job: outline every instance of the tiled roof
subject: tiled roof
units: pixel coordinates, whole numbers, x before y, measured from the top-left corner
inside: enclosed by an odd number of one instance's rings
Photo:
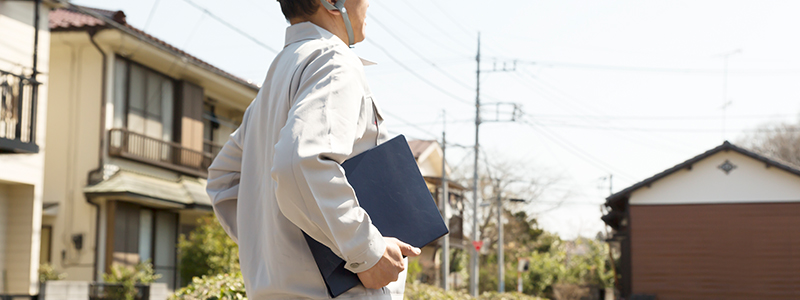
[[[58,9],[50,13],[49,27],[52,32],[62,31],[85,30],[93,28],[113,28],[103,20],[83,12],[80,10],[89,10],[109,19],[122,26],[126,27],[135,33],[141,35],[150,43],[159,45],[168,49],[211,71],[255,90],[259,90],[259,87],[248,81],[222,70],[187,53],[145,32],[126,23],[126,17],[123,11],[112,11],[73,5],[69,8],[64,8]]]
[[[74,9],[58,9],[50,13],[49,25],[50,31],[69,30],[82,29],[88,27],[106,26],[106,22],[91,16],[81,13]],[[121,24],[125,24],[125,14],[121,11],[117,11],[117,12],[99,9],[89,8],[84,9],[89,9],[98,13]]]

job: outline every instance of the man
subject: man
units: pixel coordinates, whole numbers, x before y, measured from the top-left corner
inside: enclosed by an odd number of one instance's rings
[[[405,263],[402,256],[419,256],[420,250],[393,238],[385,238],[373,225],[368,215],[359,205],[353,189],[348,183],[340,163],[388,139],[381,117],[365,79],[362,62],[348,46],[363,41],[368,0],[279,0],[283,14],[292,25],[287,29],[285,47],[273,61],[261,90],[246,111],[241,125],[232,135],[210,167],[207,189],[217,216],[228,234],[239,244],[240,263],[249,299],[329,299],[326,287],[303,236],[303,232],[325,245],[345,261],[347,269],[357,274],[363,284],[342,295],[339,299],[383,299],[402,298]]]

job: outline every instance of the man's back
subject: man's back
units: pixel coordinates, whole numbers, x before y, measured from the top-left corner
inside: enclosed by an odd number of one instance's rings
[[[286,46],[273,62],[261,90],[246,112],[242,124],[209,169],[208,190],[219,218],[226,230],[239,244],[240,263],[250,299],[293,299],[298,298],[327,299],[327,291],[302,234],[300,226],[310,235],[350,261],[361,261],[360,252],[379,252],[378,245],[359,245],[370,241],[353,237],[357,234],[366,237],[381,233],[373,229],[365,213],[337,215],[337,207],[357,204],[337,164],[386,140],[385,132],[379,130],[380,119],[365,81],[361,62],[343,42],[329,32],[310,23],[299,23],[288,28]],[[389,299],[388,289],[372,290],[359,286],[339,298]],[[348,84],[345,89],[335,89],[338,81]],[[392,290],[402,291],[403,285],[401,280]],[[356,241],[351,245],[341,241]]]

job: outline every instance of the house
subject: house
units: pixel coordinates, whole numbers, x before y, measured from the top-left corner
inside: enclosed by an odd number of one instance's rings
[[[50,34],[47,26],[50,9],[60,5],[54,1],[0,1],[0,291],[0,295],[38,295],[38,270],[40,262],[47,259],[47,253],[40,254],[40,240],[47,240],[51,230],[41,224],[45,156],[46,152],[45,117],[48,111],[49,61],[49,46]]]
[[[237,128],[246,108],[258,92],[258,86],[215,67],[127,23],[123,12],[70,5],[50,13],[50,84],[47,89],[52,98],[46,117],[48,150],[44,156],[44,187],[41,192],[41,228],[50,228],[51,236],[41,249],[59,272],[67,273],[67,280],[98,281],[114,264],[129,265],[150,261],[170,290],[180,286],[177,245],[179,234],[192,231],[198,217],[212,213],[211,203],[205,191],[207,168],[229,134]]]
[[[412,140],[408,143],[431,193],[441,211],[443,209],[442,202],[442,170],[443,152],[439,143],[434,140]],[[449,207],[448,212],[449,224],[449,247],[458,251],[464,251],[466,240],[463,230],[464,208],[464,192],[468,189],[455,182],[448,180]],[[443,238],[422,248],[422,252],[417,260],[423,269],[419,279],[423,282],[440,285],[441,276],[440,272],[441,258],[441,250],[443,246]],[[458,285],[457,274],[451,273],[450,283]],[[446,166],[445,172],[450,176],[450,167]]]
[[[636,295],[656,296],[659,300],[682,299],[800,299],[800,198],[800,169],[725,142],[721,145],[608,197],[605,204],[611,211],[601,219],[614,229],[612,243],[619,243],[621,250],[619,269],[621,276],[620,289],[624,299],[635,299]]]

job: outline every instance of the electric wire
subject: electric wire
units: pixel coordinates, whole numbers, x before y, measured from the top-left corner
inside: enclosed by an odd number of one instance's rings
[[[440,32],[446,37],[455,42],[460,44],[461,46],[465,46],[463,41],[457,40],[452,34],[447,32],[443,30],[441,26],[438,26],[431,21],[433,19],[423,15],[415,5],[416,3],[412,4],[407,1],[399,1],[409,7],[413,11],[429,24],[432,26],[428,28],[434,28]]]
[[[237,27],[226,21],[220,17],[212,13],[207,9],[197,4],[191,0],[183,0],[183,1],[201,11],[205,14],[219,22],[230,29],[234,31],[258,45],[276,54],[280,51],[278,51],[245,32],[241,29]]]
[[[475,34],[476,32],[471,31],[465,27],[453,18],[448,12],[448,11],[441,7],[437,2],[437,0],[431,0],[433,1],[428,1],[431,3],[439,9],[442,14],[460,29],[468,36],[471,38],[475,38]]]
[[[583,125],[579,124],[559,123],[547,123],[539,122],[538,125],[549,127],[563,127],[584,129],[593,130],[625,131],[650,132],[686,133],[695,133],[702,134],[719,132],[719,129],[693,128],[648,128],[626,127],[598,126]],[[770,129],[757,128],[755,129],[727,129],[729,130],[748,133],[763,133],[786,132],[800,132],[800,128]]]
[[[399,42],[417,56],[427,63],[434,67],[438,71],[456,83],[465,88],[469,90],[474,89],[474,86],[467,84],[442,69],[435,63],[424,56],[415,49],[405,42],[385,25],[381,22],[376,19],[370,20],[375,23],[382,28],[391,36]]]
[[[610,173],[617,174],[631,181],[635,182],[634,177],[622,172],[610,165],[601,161],[592,155],[584,151],[557,134],[547,129],[547,128],[526,120],[521,120],[522,123],[527,125],[540,133],[545,137],[577,157],[605,172]]]
[[[423,31],[414,26],[398,15],[391,9],[386,9],[385,11],[393,16],[401,22],[405,24],[406,28],[412,29],[414,31],[419,35],[427,39],[438,46],[451,52],[457,53],[460,56],[467,57],[471,57],[471,54],[465,54],[465,52],[461,52],[464,50],[458,50],[450,47],[440,42],[440,40],[433,38],[428,35]],[[445,34],[445,36],[452,38],[450,35]],[[423,17],[426,21],[428,19]],[[438,28],[436,25],[434,28]],[[400,1],[404,3],[406,2]]]
[[[155,0],[153,6],[152,6],[150,11],[143,28],[142,30],[146,32],[152,19],[154,15],[154,14],[157,10],[161,0]]]
[[[469,101],[465,100],[458,96],[446,90],[439,86],[432,83],[396,58],[387,50],[372,39],[369,39],[368,42],[376,47],[380,50],[392,60],[415,77],[419,79],[423,82],[432,87],[438,91],[448,96],[461,103],[469,105],[474,105]]]
[[[721,74],[727,71],[719,69],[685,68],[652,67],[636,66],[606,65],[598,64],[576,63],[552,61],[537,61],[533,60],[515,59],[519,64],[535,65],[541,67],[557,67],[583,69],[617,71],[632,72],[657,73],[682,73],[705,74]],[[800,69],[791,68],[789,69],[752,69],[728,70],[727,73],[754,74],[800,74]]]

